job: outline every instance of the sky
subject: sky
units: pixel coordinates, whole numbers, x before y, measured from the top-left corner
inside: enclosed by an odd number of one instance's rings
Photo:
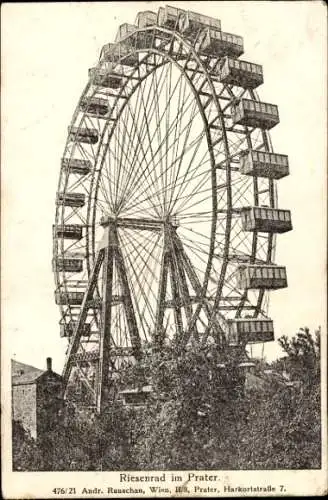
[[[157,10],[163,2],[97,3],[51,3],[3,4],[2,9],[1,49],[2,171],[2,247],[2,364],[7,366],[11,357],[44,369],[47,355],[52,357],[54,370],[61,372],[67,343],[59,335],[59,311],[54,301],[54,282],[51,265],[52,253],[52,226],[55,214],[55,200],[61,159],[66,141],[67,129],[78,100],[87,80],[88,69],[96,64],[103,45],[114,40],[118,26],[125,22],[134,23],[137,12],[148,9]],[[265,82],[258,90],[261,100],[279,105],[280,123],[271,133],[274,151],[289,155],[290,175],[279,182],[279,207],[291,210],[294,231],[278,236],[276,262],[287,267],[288,288],[271,293],[269,312],[275,323],[276,337],[295,334],[300,327],[308,326],[314,331],[320,324],[325,334],[326,308],[326,169],[327,156],[326,133],[326,77],[327,73],[326,50],[326,10],[322,2],[188,2],[188,9],[221,19],[222,30],[243,36],[245,48],[243,59],[263,65]],[[265,356],[272,360],[281,353],[276,342],[266,346]],[[186,8],[186,2],[171,2],[178,7]]]

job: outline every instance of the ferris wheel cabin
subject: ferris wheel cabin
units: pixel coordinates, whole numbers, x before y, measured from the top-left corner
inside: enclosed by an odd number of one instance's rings
[[[120,25],[117,33],[115,39],[115,43],[119,42],[124,43],[128,45],[132,45],[133,40],[134,42],[134,37],[129,36],[135,34],[137,30],[137,26],[132,24],[127,23],[123,23],[125,24]]]
[[[221,82],[225,84],[230,84],[245,88],[249,88],[253,89],[264,83],[263,82],[263,67],[260,65],[226,56],[221,62],[217,73]]]
[[[55,290],[55,301],[57,305],[81,306],[85,295],[84,291],[73,291],[70,287],[74,288],[74,281],[72,280],[67,282],[68,289],[61,287]],[[90,299],[87,303],[88,307],[97,308],[101,305],[98,300],[94,298],[95,299]],[[82,280],[80,283],[82,289]],[[78,285],[75,285],[76,289]]]
[[[84,292],[71,292],[73,291],[68,292],[59,290],[55,290],[55,301],[57,305],[66,305],[79,306],[82,304],[84,296]]]
[[[60,337],[71,337],[73,334],[77,324],[78,323],[74,321],[70,321],[67,323],[61,323],[60,326]],[[89,323],[84,323],[84,324],[81,330],[82,331],[81,336],[86,337],[90,337],[91,331],[91,324]]]
[[[244,125],[256,128],[271,129],[279,123],[279,118],[278,107],[275,105],[250,99],[246,99],[242,98],[239,102],[232,107],[233,123],[235,124]]]
[[[83,127],[75,127],[73,126],[68,128],[69,135],[68,140],[74,142],[78,142],[90,144],[96,144],[98,141],[98,132],[97,130],[93,128]]]
[[[204,55],[208,55],[215,58],[226,56],[238,57],[243,54],[244,51],[243,38],[239,36],[232,34],[214,30],[212,29],[207,29],[200,37],[199,45],[199,49],[200,53]]]
[[[98,85],[105,88],[117,89],[123,86],[123,79],[120,75],[116,73],[111,69],[103,69],[96,67],[89,69],[89,77],[91,81],[94,85]]]
[[[181,13],[179,20],[179,31],[187,36],[196,32],[203,29],[208,28],[219,31],[221,30],[221,21],[218,19],[209,16],[203,15],[189,11]]]
[[[83,268],[83,259],[74,257],[75,256],[72,256],[68,255],[64,258],[57,257],[54,263],[54,270],[61,271],[72,272],[76,273],[77,272],[82,272]]]
[[[241,218],[243,230],[253,232],[255,231],[273,233],[283,233],[292,230],[291,214],[290,210],[286,210],[266,207],[244,207],[241,211]]]
[[[72,240],[76,240],[78,241],[82,239],[82,226],[77,224],[69,224],[65,225],[61,224],[62,225],[53,226],[54,234],[56,238],[62,238]]]
[[[289,167],[288,156],[283,154],[278,154],[253,150],[248,150],[241,153],[239,158],[240,170],[241,174],[269,178],[277,180],[289,175]]]
[[[174,7],[166,5],[165,7],[161,7],[159,8],[157,21],[159,26],[161,26],[165,27],[169,29],[176,29],[178,26],[179,18],[179,14],[181,14],[186,11]]]
[[[57,196],[57,204],[59,205],[63,205],[77,208],[78,207],[83,207],[85,204],[85,194],[81,193],[67,193],[69,192],[64,193],[60,192]]]
[[[100,57],[101,61],[105,61],[115,63],[119,62],[121,65],[131,67],[136,67],[139,61],[137,53],[131,53],[130,48],[122,43],[109,43],[104,45],[102,49]]]
[[[80,105],[80,109],[85,112],[100,116],[105,116],[108,112],[109,110],[108,105],[108,101],[105,99],[97,97],[86,97],[81,100]]]
[[[287,287],[287,283],[286,268],[283,266],[269,265],[249,264],[245,265],[243,264],[238,266],[237,273],[237,288],[246,290],[251,289],[262,289],[266,290],[271,289],[278,289]]]
[[[269,342],[274,340],[274,332],[273,321],[269,319],[243,318],[227,319],[228,331],[228,344],[232,346],[237,346],[243,343],[253,344],[258,343]]]
[[[151,26],[156,25],[157,19],[157,13],[156,13],[152,11],[144,11],[138,13],[136,18],[135,25],[140,29],[142,29]]]
[[[63,158],[62,161],[62,166],[65,170],[75,174],[82,175],[86,175],[90,173],[92,168],[92,165],[90,160],[81,159],[67,158]]]

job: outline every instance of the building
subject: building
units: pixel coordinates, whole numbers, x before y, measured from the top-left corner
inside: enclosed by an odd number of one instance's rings
[[[52,371],[52,362],[51,358],[47,358],[47,367],[46,371],[41,370],[32,366],[12,360],[11,366],[12,384],[12,418],[16,421],[20,421],[24,428],[30,433],[33,438],[38,439],[45,435],[62,418],[63,410],[63,384],[62,377],[58,374]]]

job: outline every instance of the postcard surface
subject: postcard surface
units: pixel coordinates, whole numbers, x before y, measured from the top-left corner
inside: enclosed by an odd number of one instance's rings
[[[319,2],[173,2],[5,3],[2,8],[2,372],[2,491],[4,498],[161,498],[323,495],[327,492],[326,364],[327,360],[326,297],[327,27],[325,6]]]

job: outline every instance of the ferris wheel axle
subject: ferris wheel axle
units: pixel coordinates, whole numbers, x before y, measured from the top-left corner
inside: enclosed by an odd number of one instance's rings
[[[173,216],[160,219],[133,218],[129,217],[103,216],[100,223],[104,227],[108,227],[109,225],[113,225],[116,227],[123,227],[128,229],[132,229],[154,231],[162,231],[164,227],[171,227],[175,228],[178,227],[179,223],[177,218]]]

